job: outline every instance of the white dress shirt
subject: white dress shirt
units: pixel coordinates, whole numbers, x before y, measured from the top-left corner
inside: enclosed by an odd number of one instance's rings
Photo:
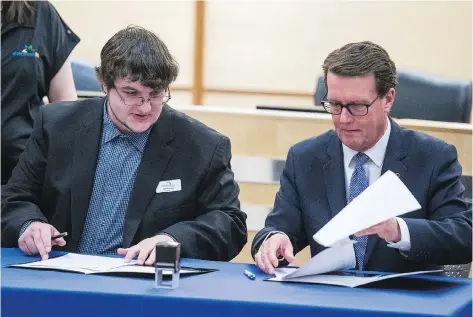
[[[387,127],[385,133],[377,143],[371,148],[364,152],[370,159],[365,164],[363,167],[368,176],[369,181],[369,185],[373,184],[381,175],[382,167],[388,143],[391,130],[391,125],[389,119],[387,119]],[[349,190],[349,186],[351,178],[355,169],[355,163],[352,159],[358,152],[351,149],[342,143],[344,161],[345,177],[345,181],[347,200],[348,202]],[[407,225],[403,219],[396,217],[396,219],[399,225],[401,233],[401,239],[399,242],[395,243],[388,241],[388,246],[407,252],[411,247],[409,231]]]

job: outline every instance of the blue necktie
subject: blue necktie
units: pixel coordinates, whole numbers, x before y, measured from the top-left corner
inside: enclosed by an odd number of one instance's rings
[[[365,190],[369,185],[369,179],[363,167],[363,165],[370,159],[366,154],[359,152],[352,158],[355,162],[355,169],[352,176],[350,181],[349,194],[349,202],[351,201]],[[363,269],[363,264],[365,253],[366,248],[368,240],[368,236],[364,236],[360,237],[354,236],[354,239],[358,242],[354,244],[355,255],[359,271]]]

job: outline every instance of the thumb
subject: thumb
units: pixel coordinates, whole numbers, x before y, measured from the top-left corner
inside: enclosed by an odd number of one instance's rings
[[[51,241],[51,245],[56,246],[54,245],[62,246],[66,245],[66,243],[65,239],[61,237]],[[60,233],[54,226],[50,225],[50,228],[51,236],[59,235]]]
[[[64,238],[60,238],[56,239],[52,241],[52,245],[55,245],[62,246],[66,245],[66,240],[65,242]]]
[[[126,256],[128,249],[126,248],[118,248],[117,250],[117,254],[121,256]]]
[[[291,243],[289,239],[285,239],[284,243],[282,245],[282,254],[285,259],[290,263],[295,261],[296,259],[293,253],[293,248]]]

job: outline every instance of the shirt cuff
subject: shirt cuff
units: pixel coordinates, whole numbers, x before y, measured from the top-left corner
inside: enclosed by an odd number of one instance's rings
[[[174,242],[178,242],[174,237],[167,233],[162,232],[156,235],[165,235],[171,238]]]
[[[401,235],[401,239],[398,243],[394,243],[391,241],[386,240],[388,243],[388,247],[399,249],[400,251],[409,252],[411,248],[411,244],[410,235],[407,224],[406,223],[402,218],[396,217],[396,219],[400,228]]]
[[[272,231],[268,233],[265,238],[261,244],[261,245],[270,237],[275,234],[279,233],[284,235],[290,240],[289,238],[284,232],[280,231]],[[282,256],[280,256],[279,255],[278,260],[281,262],[285,260],[286,259]]]

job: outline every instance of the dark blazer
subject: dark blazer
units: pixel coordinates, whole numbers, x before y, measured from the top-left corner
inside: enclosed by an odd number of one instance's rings
[[[238,254],[247,241],[246,214],[241,211],[238,197],[239,189],[234,179],[230,164],[231,152],[229,139],[195,120],[165,105],[157,122],[152,128],[139,166],[127,209],[123,237],[123,247],[128,247],[159,233],[167,233],[181,243],[181,257],[215,260],[230,260]],[[46,105],[41,109],[31,138],[9,182],[2,190],[2,247],[16,247],[20,228],[25,221],[32,219],[40,219],[54,225],[60,232],[68,231],[66,250],[76,251],[82,234],[91,195],[101,139],[103,108],[104,98],[98,98],[80,101]],[[160,181],[181,179],[182,190],[157,194],[156,189]]]
[[[388,247],[386,242],[375,234],[369,237],[364,266],[366,270],[397,272],[421,270],[444,264],[469,263],[472,259],[472,205],[463,198],[464,187],[460,181],[461,169],[454,146],[422,133],[402,128],[391,120],[391,132],[381,173],[391,170],[396,173],[413,194],[421,205],[421,209],[401,216],[405,220],[409,230],[411,242],[411,249],[406,258],[396,249]],[[282,231],[288,235],[294,247],[295,253],[310,245],[312,257],[325,248],[313,241],[312,236],[340,211],[346,206],[346,195],[342,145],[335,131],[331,130],[319,136],[298,143],[290,149],[281,179],[281,187],[276,196],[274,209],[267,217],[265,227],[255,237],[252,247],[253,256],[268,233],[272,231]]]

